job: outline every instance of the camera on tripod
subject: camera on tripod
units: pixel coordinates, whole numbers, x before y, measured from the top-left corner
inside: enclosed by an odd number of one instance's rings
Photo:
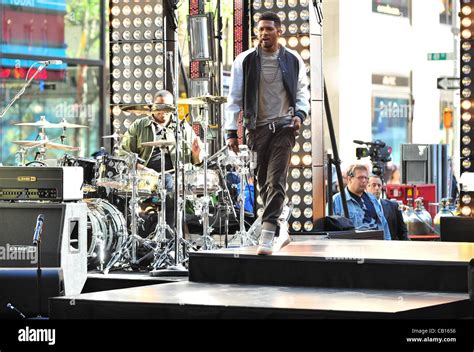
[[[358,140],[354,140],[353,142],[361,145],[365,145],[369,148],[364,148],[362,147],[356,148],[356,156],[358,160],[364,157],[370,157],[372,164],[372,173],[379,176],[383,177],[385,163],[386,163],[392,160],[391,155],[392,151],[391,147],[386,145],[386,143],[380,140],[376,140],[373,142],[365,142]]]

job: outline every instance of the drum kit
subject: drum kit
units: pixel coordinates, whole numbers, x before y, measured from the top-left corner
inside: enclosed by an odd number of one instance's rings
[[[227,216],[232,212],[237,220],[235,208],[225,181],[225,165],[231,163],[238,168],[242,181],[239,201],[243,210],[245,181],[248,173],[248,159],[245,153],[240,156],[228,157],[226,146],[212,156],[208,158],[208,143],[204,140],[201,167],[188,167],[179,151],[187,143],[179,131],[182,124],[177,124],[175,142],[163,139],[142,143],[140,146],[158,148],[161,155],[161,170],[165,170],[165,154],[168,148],[173,147],[177,149],[177,159],[173,169],[162,173],[141,169],[137,166],[145,161],[139,159],[137,154],[120,150],[120,157],[116,146],[112,155],[105,153],[95,158],[76,157],[66,153],[76,151],[80,148],[64,144],[66,129],[87,128],[87,126],[69,123],[65,119],[59,123],[52,123],[41,117],[40,121],[29,123],[21,123],[16,125],[40,128],[37,140],[31,141],[21,140],[13,142],[20,146],[21,166],[29,166],[25,162],[25,154],[30,150],[37,148],[35,162],[44,163],[46,150],[58,150],[66,152],[58,160],[58,166],[81,166],[84,173],[84,182],[83,189],[88,210],[88,263],[90,269],[97,269],[104,273],[117,268],[138,268],[148,259],[152,259],[146,268],[152,271],[187,264],[189,251],[197,250],[199,246],[184,239],[182,226],[184,222],[186,202],[192,202],[196,215],[200,217],[203,230],[201,249],[213,249],[218,248],[211,235],[213,230],[209,223],[209,207],[212,195],[223,194],[227,205]],[[215,96],[204,96],[199,98],[178,99],[177,104],[198,105],[204,113],[198,119],[206,137],[209,126],[208,105],[213,104],[223,104],[226,98]],[[122,110],[138,115],[150,116],[155,112],[176,113],[175,106],[166,104],[143,104],[122,106]],[[156,225],[150,234],[139,235],[139,226],[143,226],[143,220],[140,216],[142,202],[151,200],[157,215]],[[171,172],[175,174],[174,206],[175,210],[175,228],[166,222],[166,199],[170,192],[167,188],[165,174]],[[243,213],[241,210],[239,235],[242,245],[252,245],[257,242],[245,232]],[[46,135],[46,129],[64,129],[61,137],[50,141]],[[113,139],[118,147],[123,136],[118,130],[111,135],[103,136],[102,139]],[[127,205],[121,210],[114,204],[113,197],[122,197]],[[217,160],[218,170],[209,169],[210,161]],[[138,247],[145,250],[146,254],[138,259]]]

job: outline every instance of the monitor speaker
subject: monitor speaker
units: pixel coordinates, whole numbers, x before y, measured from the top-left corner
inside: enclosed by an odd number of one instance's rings
[[[36,248],[33,244],[33,235],[38,215],[43,213],[44,223],[41,238],[41,267],[46,268],[61,268],[64,276],[65,295],[73,295],[80,294],[87,278],[87,205],[82,203],[10,203],[0,203],[0,257],[0,268],[36,268],[37,259]]]

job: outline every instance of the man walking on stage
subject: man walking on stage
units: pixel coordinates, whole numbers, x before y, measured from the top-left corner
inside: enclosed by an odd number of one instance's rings
[[[280,19],[276,13],[266,12],[261,17],[258,23],[258,47],[247,50],[236,57],[232,67],[230,91],[226,107],[225,122],[228,148],[238,154],[237,117],[243,111],[243,123],[246,130],[247,143],[256,164],[256,177],[264,207],[262,219],[262,233],[256,254],[265,255],[272,254],[273,242],[279,219],[284,205],[288,170],[292,151],[299,128],[309,112],[309,92],[305,65],[298,53],[282,46],[278,41],[282,33]]]

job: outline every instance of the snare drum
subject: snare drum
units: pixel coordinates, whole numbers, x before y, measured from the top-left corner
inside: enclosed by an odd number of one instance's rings
[[[90,158],[79,158],[70,156],[66,156],[60,160],[60,166],[80,166],[83,170],[83,184],[84,182],[83,191],[86,192],[95,192],[96,181],[98,172],[97,160]]]
[[[187,171],[185,178],[186,188],[194,195],[200,196],[204,195],[204,169],[196,169],[194,170]],[[219,175],[217,171],[207,169],[207,190],[208,194],[217,193],[221,188]]]
[[[88,263],[89,269],[98,269],[101,262],[106,265],[111,258],[114,252],[119,249],[126,240],[128,235],[125,218],[119,210],[107,201],[100,199],[90,199],[85,201],[88,207],[87,216],[87,229],[88,251]]]
[[[156,173],[143,170],[137,170],[137,191],[139,196],[143,196],[152,195],[157,193],[158,184],[160,181],[160,176]],[[132,193],[132,181],[129,177],[125,186],[121,188],[119,193]]]
[[[123,188],[127,182],[125,178],[128,172],[128,168],[126,160],[119,158],[107,156],[103,156],[99,159],[98,176],[99,176],[96,183],[98,186],[107,187],[118,189]]]

